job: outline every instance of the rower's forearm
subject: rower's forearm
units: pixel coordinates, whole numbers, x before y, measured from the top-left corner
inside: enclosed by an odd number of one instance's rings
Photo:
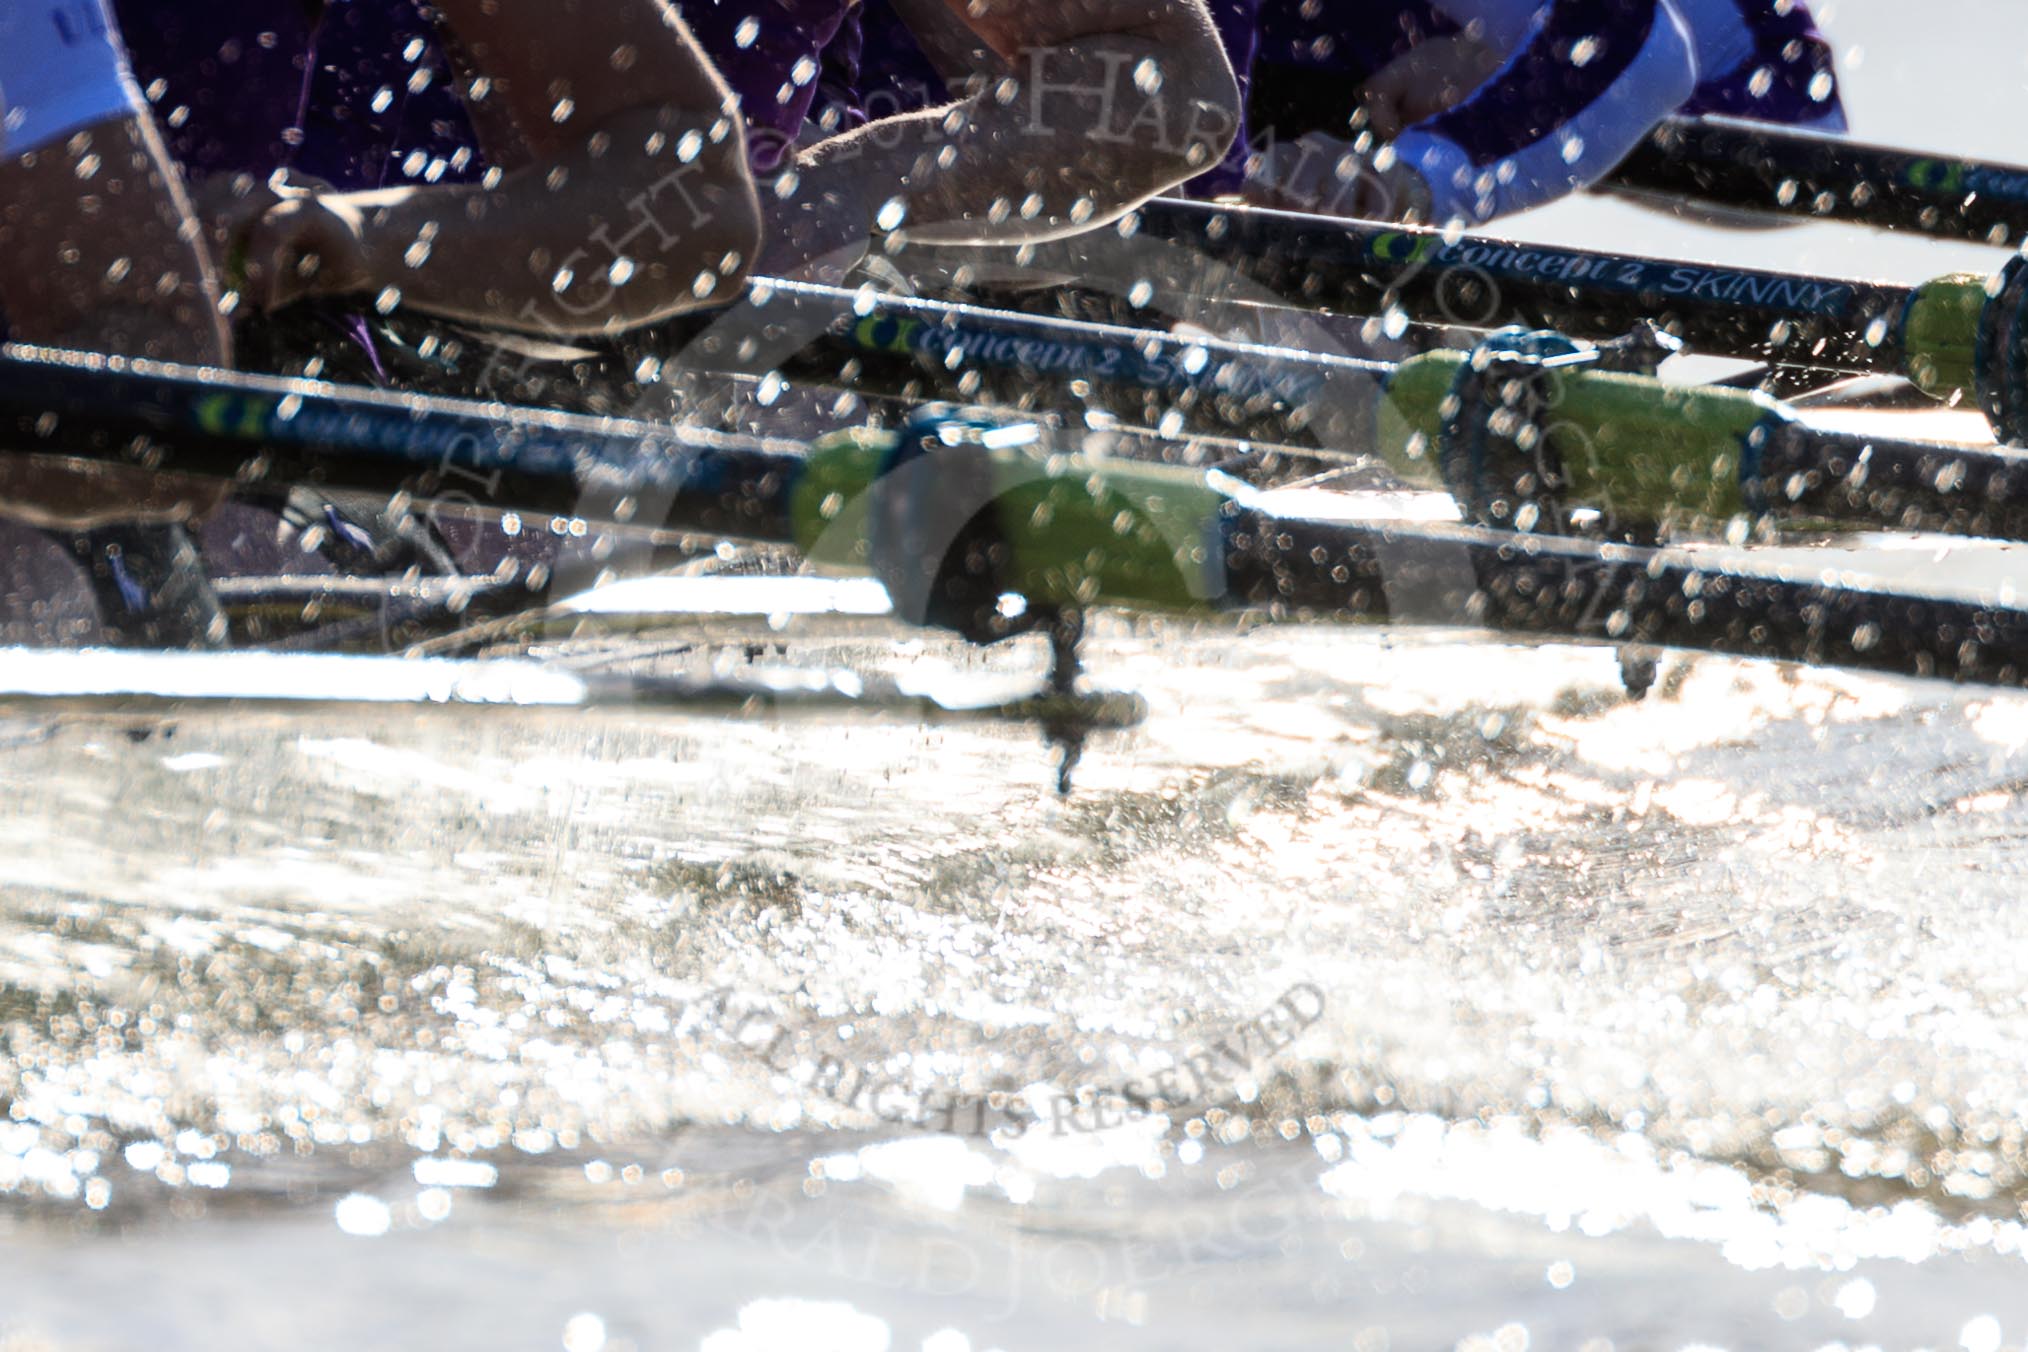
[[[1112,220],[1218,162],[1238,126],[1238,95],[1230,67],[1214,47],[1192,56],[1158,35],[1112,35],[1020,53],[1012,75],[960,103],[888,119],[812,147],[800,164],[813,183],[848,174],[862,183],[897,183],[902,225],[912,238],[929,244],[1015,244],[1059,238]],[[884,197],[866,203],[870,226],[895,224]]]
[[[760,217],[740,135],[721,126],[713,143],[712,124],[694,110],[640,110],[595,129],[575,150],[478,184],[433,190],[402,189],[353,197],[368,214],[368,248],[376,278],[397,285],[403,306],[469,322],[560,335],[582,335],[628,329],[720,301],[744,278],[759,248]]]

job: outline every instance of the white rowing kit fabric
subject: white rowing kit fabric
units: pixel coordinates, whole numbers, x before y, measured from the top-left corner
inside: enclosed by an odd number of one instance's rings
[[[129,116],[140,104],[114,24],[102,0],[0,0],[0,156],[16,157],[38,150],[90,125]]]

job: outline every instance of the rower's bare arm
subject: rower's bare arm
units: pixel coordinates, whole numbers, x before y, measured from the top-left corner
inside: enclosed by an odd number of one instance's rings
[[[1104,223],[1211,166],[1224,154],[1240,122],[1236,82],[1203,0],[945,0],[947,7],[999,58],[998,69],[983,72],[975,93],[955,104],[889,119],[813,147],[800,158],[799,206],[806,212],[828,192],[832,211],[867,213],[853,224],[862,230],[904,221],[911,237],[924,242],[1012,244],[1058,238]],[[854,190],[864,184],[895,185],[875,200],[854,202]]]
[[[310,289],[327,291],[391,285],[410,308],[491,325],[566,335],[616,331],[723,300],[750,268],[759,246],[760,216],[732,95],[663,0],[440,0],[436,6],[468,60],[466,92],[498,173],[479,185],[404,188],[325,199],[324,234],[357,232],[358,256],[346,264],[343,240],[311,240],[340,256],[332,274],[311,279]],[[270,302],[288,299],[292,280],[282,276]]]

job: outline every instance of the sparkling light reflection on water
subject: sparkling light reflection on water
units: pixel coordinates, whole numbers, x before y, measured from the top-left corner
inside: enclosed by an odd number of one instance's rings
[[[13,763],[49,791],[0,813],[0,969],[10,1016],[0,1180],[36,1216],[103,1215],[159,1261],[254,1242],[386,1281],[417,1261],[508,1309],[595,1315],[615,1340],[763,1336],[739,1312],[765,1299],[844,1302],[910,1347],[948,1326],[984,1345],[1105,1320],[1167,1338],[1267,1307],[1292,1328],[1383,1328],[1409,1346],[1506,1328],[1609,1334],[1658,1300],[1685,1339],[1766,1324],[1940,1344],[1983,1313],[2017,1328],[2025,1117],[1992,1068],[2020,1055],[2020,944],[2007,921],[2023,715],[2017,698],[1713,661],[1670,664],[1661,699],[1625,706],[1609,653],[1472,646],[1445,637],[1294,631],[1159,636],[1107,625],[1093,659],[1154,703],[1149,726],[1097,749],[1068,804],[1047,794],[1048,762],[1023,731],[863,724],[835,741],[802,724],[625,714],[356,714],[336,737],[317,714],[130,719],[10,713]],[[1231,1069],[1212,1099],[1157,1113],[1106,1100],[1252,1019],[1300,981],[1327,993],[1323,1015],[1286,1046]],[[33,1230],[6,1240],[34,1328],[87,1331],[103,1322],[25,1286],[67,1253]],[[47,850],[112,812],[129,834],[87,855]],[[884,1124],[826,1066],[879,1067]],[[604,1304],[573,1263],[588,1244],[612,1267]],[[883,647],[811,648],[813,660],[904,661]],[[541,1294],[511,1276],[530,1262],[560,1274]]]

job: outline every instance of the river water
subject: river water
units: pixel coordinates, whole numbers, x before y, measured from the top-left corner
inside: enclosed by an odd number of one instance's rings
[[[2027,866],[2028,697],[1672,654],[1650,699],[1628,703],[1611,652],[1407,631],[1106,621],[1088,643],[1092,679],[1148,701],[1143,725],[1093,742],[1066,798],[1036,734],[1014,724],[890,714],[725,717],[665,709],[520,710],[0,704],[0,1265],[0,1347],[479,1346],[981,1350],[1063,1346],[1447,1348],[2016,1348],[2028,1339],[2028,947],[2013,914]],[[1845,0],[1828,21],[1862,55],[1847,84],[1862,133],[2005,157],[2023,80],[1999,6],[1942,0],[1924,10]],[[1020,644],[985,654],[870,621],[678,630],[646,667],[789,665],[995,692],[1035,680],[1042,655]],[[1833,229],[1717,236],[1596,202],[1517,222],[1517,232],[1914,280],[1996,255]],[[2021,575],[2018,551],[1874,538],[1866,562],[1885,574],[2003,583]]]

